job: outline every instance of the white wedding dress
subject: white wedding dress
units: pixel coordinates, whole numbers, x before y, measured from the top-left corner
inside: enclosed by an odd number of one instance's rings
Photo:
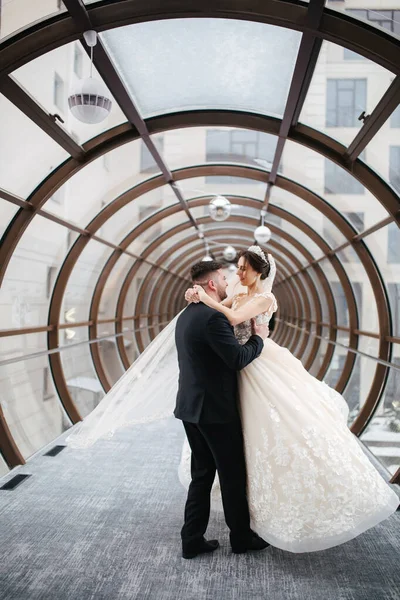
[[[343,397],[324,383],[311,376],[290,352],[270,339],[265,339],[262,354],[239,373],[240,406],[244,436],[248,483],[248,498],[253,530],[275,547],[297,553],[321,550],[346,542],[393,514],[399,504],[399,498],[379,474],[364,453],[359,443],[347,426],[348,407]],[[190,482],[190,446],[185,441],[178,477],[186,488]],[[249,320],[235,327],[235,336],[243,345],[251,335],[251,325]],[[217,477],[212,494],[215,507],[222,508]],[[256,318],[258,322],[268,322],[276,308],[275,300],[269,312]],[[236,295],[231,308],[236,309],[242,295]],[[272,294],[258,294],[274,298]]]

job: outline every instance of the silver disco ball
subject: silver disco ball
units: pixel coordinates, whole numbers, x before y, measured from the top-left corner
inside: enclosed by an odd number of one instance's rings
[[[256,241],[260,244],[264,244],[265,245],[271,238],[271,230],[267,227],[264,225],[257,227],[254,232],[254,236]]]
[[[97,124],[107,118],[111,111],[112,106],[112,102],[110,98],[110,94],[103,82],[90,77],[88,78],[79,80],[77,84],[74,86],[68,99],[68,104],[71,112],[75,118],[82,122],[89,124]]]
[[[230,215],[231,211],[231,204],[229,200],[223,196],[219,195],[213,198],[210,202],[209,207],[209,212],[212,219],[216,221],[223,221],[227,219]]]
[[[234,260],[236,257],[237,253],[236,249],[232,246],[229,245],[225,247],[223,251],[223,256],[225,260],[229,262]]]

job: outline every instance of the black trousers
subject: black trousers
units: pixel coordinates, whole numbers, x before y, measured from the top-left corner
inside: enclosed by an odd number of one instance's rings
[[[219,476],[225,519],[230,531],[231,542],[239,544],[248,537],[250,530],[250,519],[246,491],[246,471],[241,424],[239,420],[231,423],[203,424],[183,423],[192,452],[191,471],[192,480],[189,487],[187,500],[185,508],[184,523],[181,533],[183,549],[188,551],[195,550],[203,538],[208,524],[210,512],[210,493],[217,470]]]

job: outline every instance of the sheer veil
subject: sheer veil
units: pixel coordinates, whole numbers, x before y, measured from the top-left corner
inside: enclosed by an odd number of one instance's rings
[[[66,440],[67,445],[74,448],[87,448],[93,445],[99,438],[111,438],[117,430],[136,424],[155,421],[172,415],[175,405],[178,383],[179,371],[175,339],[175,329],[179,313],[157,336],[105,396],[99,404],[74,430]],[[269,275],[263,282],[263,289],[266,294],[271,292],[276,270],[275,261],[269,253],[268,258],[271,266]],[[235,286],[233,290],[234,295],[239,293]]]
[[[106,395],[99,404],[72,433],[66,440],[67,445],[76,448],[87,448],[93,445],[99,438],[111,438],[116,431],[127,426],[158,420],[172,415],[177,394],[179,370],[175,342],[175,328],[178,314],[157,336]]]

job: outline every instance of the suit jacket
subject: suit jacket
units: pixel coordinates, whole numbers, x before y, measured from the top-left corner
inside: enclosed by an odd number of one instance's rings
[[[239,418],[237,376],[236,372],[245,367],[259,355],[263,348],[263,340],[257,335],[251,336],[246,344],[240,345],[234,336],[233,329],[228,320],[223,314],[201,303],[193,303],[186,308],[177,321],[175,334],[180,373],[176,407],[174,413],[175,417],[184,421],[198,424],[231,422]]]

